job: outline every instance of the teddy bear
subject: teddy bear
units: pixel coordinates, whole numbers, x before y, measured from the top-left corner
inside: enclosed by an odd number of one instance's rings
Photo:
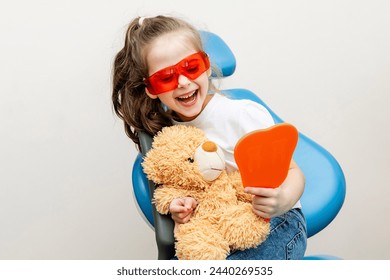
[[[176,255],[178,259],[189,260],[224,260],[230,252],[256,247],[266,239],[269,233],[269,222],[258,216],[252,211],[252,195],[245,193],[239,171],[226,173],[223,153],[220,147],[206,138],[202,130],[192,126],[174,125],[162,129],[154,138],[151,149],[146,154],[142,165],[147,177],[158,185],[152,199],[157,211],[162,214],[169,214],[169,206],[173,199],[183,197],[192,197],[198,202],[189,222],[182,224],[175,224],[174,234]]]

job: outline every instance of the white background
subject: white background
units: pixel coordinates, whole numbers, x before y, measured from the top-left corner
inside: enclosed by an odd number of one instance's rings
[[[344,170],[347,182],[347,197],[340,214],[328,228],[309,240],[307,254],[331,254],[347,259],[390,259],[389,189],[390,153],[389,105],[390,101],[390,4],[387,0],[354,1],[350,0],[304,1],[181,1],[107,1],[48,1],[13,0],[1,3],[0,16],[0,259],[155,259],[157,255],[154,239],[154,233],[139,214],[133,198],[131,179],[132,163],[137,153],[134,145],[125,135],[121,121],[111,112],[111,74],[113,57],[122,46],[125,29],[132,18],[139,15],[171,14],[185,18],[199,28],[215,32],[228,43],[236,56],[238,65],[235,74],[223,81],[222,88],[243,87],[253,90],[283,119],[297,126],[299,130],[329,150],[338,160]]]

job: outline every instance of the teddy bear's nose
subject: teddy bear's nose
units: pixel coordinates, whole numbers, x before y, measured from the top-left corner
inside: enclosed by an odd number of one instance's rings
[[[217,146],[214,142],[210,141],[206,141],[206,142],[202,144],[202,149],[207,152],[216,152],[217,150]]]

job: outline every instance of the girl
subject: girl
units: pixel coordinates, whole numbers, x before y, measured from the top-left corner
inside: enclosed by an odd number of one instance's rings
[[[195,126],[203,130],[208,138],[220,145],[225,154],[228,172],[237,169],[233,154],[233,149],[237,141],[245,134],[251,131],[268,127],[274,124],[272,117],[263,106],[248,100],[230,100],[216,91],[210,80],[211,70],[207,54],[203,51],[200,35],[194,27],[181,19],[161,16],[150,18],[137,17],[130,23],[126,35],[124,47],[115,57],[113,76],[113,90],[112,99],[115,112],[123,120],[127,135],[139,146],[138,133],[142,131],[154,135],[165,126],[176,124],[182,124]],[[306,248],[307,235],[305,219],[300,208],[299,200],[304,190],[304,175],[293,160],[286,179],[279,188],[254,188],[246,186],[245,191],[253,195],[253,212],[264,218],[271,218],[271,232],[266,241],[256,248],[233,252],[227,259],[302,259]],[[193,197],[175,198],[170,205],[170,213],[176,224],[188,222],[197,204]]]

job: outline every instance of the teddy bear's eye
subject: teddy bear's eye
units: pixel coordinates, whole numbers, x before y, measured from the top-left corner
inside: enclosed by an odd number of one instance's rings
[[[194,160],[195,159],[191,158],[186,159],[191,163],[195,162],[194,161]]]

